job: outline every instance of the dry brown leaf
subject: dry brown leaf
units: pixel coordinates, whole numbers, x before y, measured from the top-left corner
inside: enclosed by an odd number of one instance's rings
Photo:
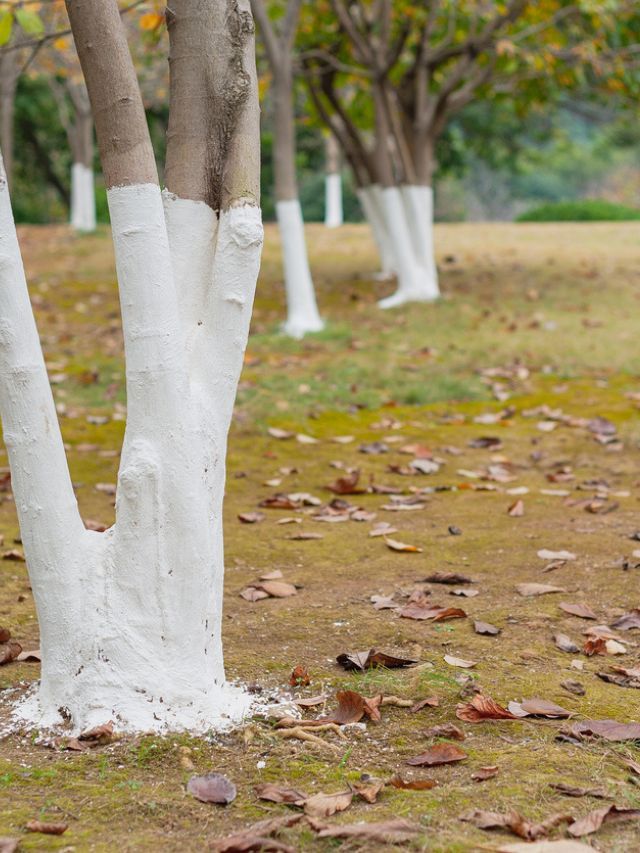
[[[240,597],[248,601],[253,602],[269,598],[268,594],[262,590],[258,589],[254,587],[247,587],[239,593]]]
[[[427,738],[444,737],[460,741],[464,741],[466,736],[462,730],[453,723],[448,722],[448,723],[437,724],[424,731],[423,735]]]
[[[321,792],[310,797],[304,802],[304,810],[305,814],[311,817],[320,818],[327,817],[339,812],[346,810],[350,805],[354,795],[352,790],[330,794],[326,794]]]
[[[422,553],[422,549],[418,547],[395,540],[385,536],[384,541],[388,548],[394,551],[401,552]]]
[[[555,841],[520,842],[504,845],[497,849],[497,853],[593,853],[593,848],[591,846],[567,839],[563,839]]]
[[[285,430],[275,427],[269,427],[267,431],[270,436],[277,439],[282,440],[286,440],[294,437],[294,433],[293,432]]]
[[[633,809],[621,808],[615,805],[609,805],[591,812],[584,817],[571,824],[568,829],[568,833],[574,837],[582,837],[596,832],[606,822],[616,822],[640,819],[640,809]]]
[[[474,621],[474,630],[477,634],[495,636],[499,635],[502,630],[491,624],[481,621]]]
[[[565,719],[571,716],[571,712],[552,702],[536,697],[531,699],[520,702],[510,702],[508,705],[508,710],[517,717],[524,717],[531,716],[542,717],[552,719]]]
[[[454,744],[445,742],[441,743],[437,743],[424,752],[419,755],[407,760],[405,763],[411,766],[437,766],[445,764],[453,763],[465,760],[468,756],[461,748]]]
[[[532,823],[515,811],[511,811],[504,814],[477,809],[460,817],[462,821],[469,822],[481,829],[507,829],[523,839],[534,840],[546,837],[552,829],[563,823],[570,823],[573,819],[571,815],[557,814],[540,823]]]
[[[476,665],[477,662],[464,659],[460,658],[450,655],[445,655],[444,659],[446,663],[452,666],[465,669],[472,668]]]
[[[436,572],[423,579],[425,583],[433,583],[449,585],[455,585],[475,582],[471,578],[461,574],[449,572]]]
[[[108,722],[84,731],[78,736],[79,740],[94,744],[103,745],[111,742],[114,737],[114,725],[112,721],[108,721]]]
[[[469,703],[458,704],[456,711],[456,717],[464,721],[476,723],[486,720],[513,720],[517,718],[509,711],[501,706],[490,697],[481,694],[477,694],[471,698]]]
[[[68,824],[60,822],[46,822],[38,820],[30,820],[25,825],[25,829],[30,832],[51,835],[62,835],[68,829]]]
[[[397,773],[389,780],[387,784],[393,787],[404,790],[429,790],[438,785],[437,781],[431,779],[403,780]]]
[[[294,585],[283,581],[271,580],[254,582],[251,587],[259,591],[266,593],[269,597],[284,598],[297,594],[297,590]]]
[[[561,650],[568,653],[575,653],[579,651],[579,648],[576,643],[571,640],[567,635],[561,633],[553,634],[553,639],[556,646]]]
[[[538,557],[545,560],[554,560],[571,561],[576,559],[576,555],[573,553],[565,550],[555,551],[546,549],[542,549],[537,552]]]
[[[508,515],[511,517],[520,517],[524,516],[525,508],[523,500],[518,499],[508,507]]]
[[[362,799],[366,802],[372,804],[376,802],[378,796],[385,786],[384,780],[377,779],[379,780],[362,781],[354,783],[351,786],[354,792]]]
[[[367,652],[344,653],[337,656],[336,661],[347,670],[356,670],[363,671],[377,667],[382,667],[391,669],[408,667],[413,665],[418,662],[413,659],[405,659],[396,657],[372,649]]]
[[[358,482],[360,477],[360,471],[356,469],[346,475],[338,478],[331,484],[326,487],[336,495],[352,495],[365,493],[366,489],[358,486]]]
[[[7,628],[0,626],[0,644],[5,644],[10,640],[11,636],[11,631]]]
[[[299,687],[308,686],[311,682],[311,680],[307,669],[303,665],[298,665],[293,670],[290,676],[289,683],[291,687]]]
[[[478,782],[485,781],[490,779],[496,776],[499,772],[499,766],[488,766],[486,767],[482,767],[471,776],[472,780]]]
[[[384,845],[392,844],[399,845],[410,841],[419,835],[424,831],[422,827],[403,818],[398,818],[380,822],[345,824],[321,828],[318,832],[318,838],[352,838],[361,839],[367,842]]]
[[[288,787],[269,782],[257,785],[254,788],[256,794],[259,799],[277,803],[289,804],[299,806],[303,806],[305,801],[308,799],[308,795],[293,788]]]
[[[444,607],[439,605],[435,605],[431,602],[425,596],[417,600],[410,601],[400,610],[399,614],[401,618],[407,618],[422,621],[426,620],[436,622],[444,621],[457,618],[466,618],[466,612],[460,608],[450,607]]]
[[[22,652],[22,646],[18,642],[11,640],[7,643],[0,645],[0,665],[7,664],[17,659]]]
[[[421,710],[426,707],[438,707],[440,701],[438,697],[434,696],[430,696],[423,699],[419,700],[414,704],[410,707],[410,713],[415,713]]]
[[[636,608],[631,611],[619,617],[613,622],[611,623],[611,627],[623,631],[635,629],[640,629],[640,608]]]
[[[18,549],[12,549],[6,551],[2,553],[2,560],[21,562],[25,562],[25,557],[23,553]]]
[[[190,778],[187,784],[187,791],[197,799],[203,802],[219,804],[225,805],[231,803],[236,797],[237,793],[236,786],[227,778],[221,774],[215,773],[211,773],[200,776],[194,776]]]
[[[280,851],[280,853],[296,853],[296,848],[271,840],[272,836],[278,833],[281,829],[295,825],[302,819],[302,815],[296,814],[288,814],[281,817],[267,819],[254,824],[245,829],[224,838],[209,842],[209,849],[217,853],[246,853],[246,851]]]
[[[640,723],[621,723],[617,721],[604,719],[605,720],[588,720],[575,723],[560,730],[561,734],[577,740],[584,740],[592,738],[600,738],[612,742],[621,742],[635,740],[640,740]]]
[[[245,513],[239,513],[237,517],[242,523],[249,524],[254,524],[263,521],[265,517],[263,513],[255,512],[249,512]]]
[[[12,838],[7,836],[0,836],[0,853],[15,853],[18,848],[20,843],[20,839],[16,838]]]
[[[561,592],[565,592],[565,589],[551,585],[536,583],[523,583],[516,586],[516,589],[519,594],[524,597],[529,597]]]
[[[573,786],[563,783],[554,783],[549,786],[554,790],[566,796],[577,798],[588,796],[603,799],[608,796],[605,790],[593,788],[585,788]]]
[[[587,605],[579,603],[573,603],[561,602],[558,606],[565,612],[578,617],[588,619],[597,620],[597,616],[593,610]]]
[[[393,600],[392,596],[372,595],[370,599],[374,606],[374,609],[378,610],[389,609],[396,609],[400,606]]]

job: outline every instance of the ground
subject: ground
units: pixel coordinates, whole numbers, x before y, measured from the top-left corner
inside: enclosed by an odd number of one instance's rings
[[[382,720],[345,734],[322,733],[326,746],[281,738],[273,723],[257,717],[237,732],[200,739],[185,736],[124,738],[80,753],[57,749],[36,733],[11,734],[0,741],[1,835],[20,837],[23,850],[201,851],[212,840],[289,808],[256,799],[253,785],[270,780],[312,793],[341,791],[367,773],[380,778],[435,779],[439,785],[425,792],[386,788],[374,805],[356,801],[328,824],[406,817],[423,828],[412,847],[436,851],[496,850],[515,837],[459,821],[469,810],[518,811],[536,821],[558,812],[580,816],[609,802],[640,809],[640,791],[624,759],[640,759],[637,743],[569,742],[555,739],[566,721],[541,719],[472,723],[456,719],[456,707],[480,690],[501,703],[538,697],[555,702],[581,719],[639,720],[638,692],[597,678],[612,665],[639,666],[638,632],[619,632],[627,653],[618,657],[562,652],[551,637],[561,631],[582,647],[584,630],[639,607],[635,532],[638,528],[640,357],[637,329],[640,232],[636,224],[592,225],[446,225],[436,229],[443,300],[382,313],[375,304],[393,285],[375,280],[374,248],[364,226],[308,227],[311,260],[326,331],[296,343],[277,334],[283,311],[277,235],[269,225],[255,315],[230,443],[226,508],[226,586],[224,634],[228,677],[252,684],[265,699],[287,692],[293,667],[306,667],[312,682],[295,696],[328,695],[326,712],[336,708],[336,689],[417,700],[436,694],[440,705],[412,713],[404,707],[382,707]],[[113,519],[112,497],[103,485],[115,483],[123,427],[124,386],[118,306],[109,234],[77,238],[61,228],[23,228],[20,234],[34,302],[83,516],[108,525]],[[431,486],[422,510],[389,511],[390,496],[371,492],[342,498],[377,515],[375,520],[325,523],[312,519],[318,508],[274,509],[257,506],[274,493],[310,493],[325,504],[333,497],[326,487],[346,472],[335,465],[360,469],[360,483],[400,487],[405,495]],[[24,562],[1,561],[0,621],[27,650],[38,647],[38,630]],[[434,744],[426,729],[453,721],[465,732],[465,762],[430,768],[411,768],[405,762]],[[391,595],[401,606],[415,589],[429,591],[434,604],[461,607],[468,617],[437,623],[400,618],[397,610],[375,610],[371,595]],[[184,791],[190,775],[216,770],[235,781],[239,797],[227,808],[199,803]],[[337,654],[373,648],[418,660],[416,667],[352,674],[335,664]],[[238,595],[249,582],[274,569],[299,587],[295,597],[248,602]],[[584,841],[610,853],[637,850],[638,824],[632,821],[607,824]],[[12,663],[0,668],[5,708],[12,689],[38,679],[38,663]],[[330,850],[342,844],[297,825],[279,837],[297,850]],[[20,549],[14,506],[5,491],[0,517],[5,550]],[[427,449],[443,463],[437,473],[408,475],[396,472]],[[369,530],[383,520],[398,528],[391,537],[423,550],[395,552]],[[70,826],[62,837],[23,832],[29,819],[64,821]],[[558,783],[605,790],[605,799],[566,797],[549,786]],[[452,587],[423,581],[435,571],[462,573],[475,582]],[[515,586],[531,582],[559,586],[564,592],[524,598]],[[586,604],[595,611],[595,623],[563,612],[558,603]],[[569,550],[577,558],[561,562],[538,556],[540,549]],[[498,637],[474,633],[477,618],[502,628]],[[480,767],[500,768],[488,782],[471,780]],[[449,665],[444,654],[476,662],[470,670]],[[389,452],[366,455],[360,446],[384,442]],[[259,523],[241,523],[238,513],[262,512]],[[585,695],[567,692],[565,681],[580,681]],[[476,448],[469,443],[484,436],[501,440]],[[475,597],[452,597],[458,588],[478,590]],[[291,539],[302,531],[322,534],[322,539]],[[513,516],[507,510],[522,499],[525,514]],[[274,427],[295,435],[278,439],[267,431]],[[284,517],[303,519],[300,524],[277,524]]]

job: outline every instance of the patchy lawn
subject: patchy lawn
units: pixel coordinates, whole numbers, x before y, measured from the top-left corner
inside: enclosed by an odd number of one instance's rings
[[[328,695],[326,704],[304,712],[306,719],[336,710],[338,689],[415,700],[436,696],[440,703],[415,712],[392,705],[381,707],[381,721],[318,735],[324,743],[285,739],[273,720],[257,718],[237,732],[208,739],[140,737],[76,752],[46,746],[32,733],[12,734],[0,743],[1,835],[21,837],[24,850],[202,850],[213,839],[292,808],[256,799],[254,785],[269,781],[311,793],[343,791],[366,773],[378,778],[433,779],[438,785],[423,792],[386,787],[373,805],[356,799],[345,813],[326,819],[327,825],[406,818],[422,830],[407,847],[437,851],[497,850],[518,838],[504,831],[484,831],[458,819],[473,810],[516,811],[537,822],[557,813],[578,817],[609,804],[640,809],[640,779],[624,761],[640,759],[636,741],[558,739],[560,730],[585,720],[639,721],[638,689],[607,682],[596,675],[640,666],[637,631],[614,630],[626,653],[607,654],[605,634],[592,657],[583,652],[587,629],[610,624],[639,605],[638,506],[640,351],[637,329],[640,229],[634,224],[440,226],[437,233],[443,301],[382,313],[374,305],[392,284],[372,281],[376,256],[363,226],[307,230],[326,330],[297,344],[276,331],[283,312],[276,238],[270,226],[254,321],[229,452],[226,522],[227,565],[225,639],[228,675],[255,685],[266,701],[288,692],[292,668],[305,666],[312,682],[294,696]],[[36,308],[83,516],[107,525],[113,521],[112,496],[95,485],[115,483],[125,412],[118,304],[108,234],[75,239],[63,228],[30,228],[21,233]],[[38,647],[38,633],[24,562],[1,562],[0,621],[27,650]],[[455,711],[480,691],[505,706],[538,696],[571,712],[570,720],[524,719],[472,723],[459,720]],[[424,732],[445,722],[457,724],[467,737],[457,744],[468,756],[458,764],[419,768],[405,763],[441,740]],[[225,808],[199,803],[184,791],[190,775],[211,770],[223,772],[237,784],[238,798]],[[412,668],[349,673],[335,663],[337,654],[374,648],[418,661]],[[607,852],[637,850],[638,821],[609,822],[584,840]],[[276,569],[299,588],[295,596],[249,602],[239,596],[247,584]],[[329,850],[341,845],[300,822],[278,836],[296,850]],[[329,485],[357,467],[365,493],[337,496],[365,513],[336,505],[328,523]],[[438,622],[399,616],[417,590],[418,604],[461,608],[467,616]],[[4,491],[0,516],[5,551],[21,548],[11,495]],[[0,687],[12,688],[37,679],[37,663],[12,663],[0,668]],[[275,494],[310,494],[322,504],[275,509],[258,505]],[[32,819],[69,823],[61,837],[22,833]],[[398,529],[389,537],[422,550],[400,553],[369,532],[382,521]],[[522,583],[549,584],[563,591],[525,597],[515,588]],[[563,796],[553,784],[600,790],[603,798]],[[473,580],[449,585],[424,581],[435,572],[455,573]],[[580,618],[560,608],[560,603],[588,605],[597,619]],[[565,633],[579,650],[562,652],[552,638]],[[498,766],[498,774],[480,783],[471,777],[486,766]],[[388,596],[399,609],[374,609],[373,595]],[[475,633],[475,619],[497,626],[497,636]],[[537,555],[542,549],[571,552],[575,560]],[[241,523],[238,513],[262,513],[258,523]],[[468,669],[446,663],[444,655],[475,663]],[[268,427],[294,433],[289,439],[270,436]],[[550,831],[552,839],[566,836],[566,824]],[[418,508],[394,509],[411,499]]]

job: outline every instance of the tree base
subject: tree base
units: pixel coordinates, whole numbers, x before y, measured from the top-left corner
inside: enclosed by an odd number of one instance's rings
[[[427,292],[410,292],[396,291],[395,293],[381,300],[377,304],[382,309],[388,309],[398,307],[409,303],[424,302],[422,303],[434,302],[439,298],[439,294]]]
[[[295,339],[302,339],[307,333],[320,332],[325,328],[325,322],[319,317],[306,319],[296,318],[288,319],[282,326],[283,333]]]

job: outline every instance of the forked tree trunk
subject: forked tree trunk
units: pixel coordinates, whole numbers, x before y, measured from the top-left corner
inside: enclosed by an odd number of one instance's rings
[[[125,342],[128,415],[117,488],[115,525],[103,534],[85,530],[78,512],[26,286],[5,180],[0,193],[0,403],[22,536],[41,629],[42,673],[39,689],[18,709],[21,717],[42,726],[69,718],[76,730],[113,719],[121,730],[206,730],[240,718],[250,703],[242,691],[225,683],[220,633],[223,577],[222,508],[227,434],[247,337],[262,240],[258,192],[258,111],[252,23],[247,0],[172,0],[168,23],[171,43],[171,126],[168,139],[169,189],[163,203],[139,89],[115,0],[65,0],[91,100],[111,215]]]
[[[335,228],[343,225],[343,210],[342,181],[340,163],[340,152],[337,140],[330,132],[325,138],[326,162],[325,185],[325,225],[329,228]]]

